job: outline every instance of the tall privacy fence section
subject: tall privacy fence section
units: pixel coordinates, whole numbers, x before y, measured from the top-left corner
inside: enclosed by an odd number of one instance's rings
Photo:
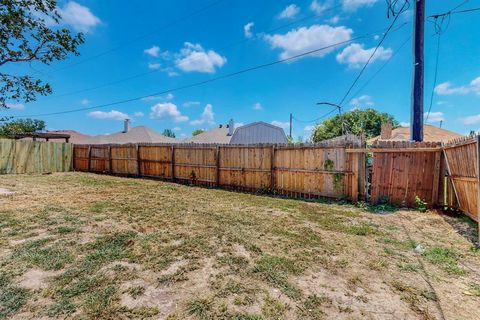
[[[73,156],[73,145],[68,143],[50,142],[42,142],[27,140],[0,139],[0,174],[44,173],[57,172],[64,172],[72,170]]]
[[[365,196],[365,164],[363,154],[347,153],[346,149],[352,146],[341,141],[332,143],[298,146],[258,145],[215,145],[181,144],[166,145],[158,144],[98,145],[74,145],[74,170],[132,176],[160,178],[186,183],[212,186],[238,190],[273,192],[284,195],[300,197],[328,197],[335,198],[346,197],[354,201]]]

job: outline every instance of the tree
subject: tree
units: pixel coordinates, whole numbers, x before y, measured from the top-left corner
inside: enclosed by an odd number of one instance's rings
[[[326,120],[315,127],[312,133],[312,142],[318,142],[324,140],[333,138],[342,135],[342,123],[343,121],[347,132],[358,135],[364,133],[367,139],[373,137],[380,135],[381,129],[381,125],[389,121],[393,123],[394,127],[398,127],[398,123],[393,116],[387,113],[383,113],[371,108],[363,110],[355,110],[338,115]]]
[[[47,95],[53,92],[50,85],[30,75],[20,75],[16,73],[4,71],[6,67],[15,64],[28,64],[37,61],[47,65],[56,60],[64,60],[69,53],[80,55],[76,48],[84,42],[84,37],[82,33],[72,35],[69,29],[58,27],[61,17],[56,8],[57,0],[2,0],[0,6],[0,108],[6,108],[8,100],[29,102],[36,100],[37,95]]]
[[[0,124],[0,137],[9,137],[14,134],[23,133],[29,133],[34,132],[45,129],[45,123],[43,120],[31,119],[17,119],[19,120],[6,121]]]
[[[163,135],[167,137],[174,138],[176,137],[175,133],[170,129],[166,129],[163,131]]]
[[[204,130],[202,129],[197,129],[192,132],[192,136],[195,136],[200,134],[204,132]]]

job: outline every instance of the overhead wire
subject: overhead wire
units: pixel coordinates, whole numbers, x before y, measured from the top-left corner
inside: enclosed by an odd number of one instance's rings
[[[206,11],[215,6],[227,0],[215,0],[204,6],[172,21],[167,23],[156,29],[139,36],[127,41],[125,41],[116,46],[84,59],[64,66],[50,71],[42,70],[43,74],[47,75],[73,67],[95,59],[108,54],[115,51],[119,50],[127,45],[149,37],[156,34],[160,31],[162,31],[171,27],[194,16]]]
[[[395,17],[390,25],[386,31],[383,35],[372,53],[366,62],[345,94],[338,104],[341,107],[353,89],[371,61],[380,47],[381,46],[398,19],[401,15],[403,13],[406,11],[407,5],[409,3],[408,0],[406,0],[400,11],[395,15]]]
[[[189,84],[174,88],[168,89],[153,93],[110,103],[89,107],[68,110],[56,112],[28,115],[15,115],[12,117],[18,118],[35,117],[56,115],[102,108],[115,105],[122,104],[143,99],[151,96],[160,95],[186,89],[203,85],[209,83],[232,77],[249,72],[265,68],[282,63],[300,58],[301,57],[316,53],[325,50],[365,38],[372,34],[365,34],[357,37],[312,50],[286,58],[277,60],[271,62],[258,65],[216,77],[201,81]]]
[[[74,95],[87,92],[92,91],[110,86],[128,81],[134,79],[156,73],[163,69],[156,69],[145,72],[140,73],[124,78],[105,83],[95,86],[88,88],[62,93],[47,97],[47,98],[43,100],[48,100],[68,96]],[[312,14],[279,26],[268,30],[262,33],[269,33],[274,32],[301,22],[303,22],[319,16],[316,14]],[[246,38],[242,40],[230,43],[221,47],[217,48],[218,51],[242,44],[257,38],[257,36],[250,38]],[[323,12],[334,10],[342,5],[338,5],[324,10]],[[177,63],[180,65],[191,62],[193,60],[189,59],[188,61]]]

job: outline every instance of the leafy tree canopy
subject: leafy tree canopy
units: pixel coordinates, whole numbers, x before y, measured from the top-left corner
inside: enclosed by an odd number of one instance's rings
[[[192,132],[192,136],[195,136],[200,134],[204,132],[205,131],[201,129],[197,129]]]
[[[174,132],[172,132],[174,131],[170,129],[166,129],[163,131],[163,135],[167,137],[175,138],[176,136]]]
[[[69,53],[80,55],[76,48],[85,41],[82,33],[72,35],[69,29],[58,27],[62,17],[58,13],[56,0],[1,0],[0,5],[0,108],[7,108],[7,101],[22,101],[27,102],[35,100],[37,95],[46,95],[52,92],[51,86],[30,75],[22,75],[5,71],[6,67],[13,64],[27,64],[36,61],[49,65],[52,61],[65,59]]]
[[[9,137],[14,134],[21,133],[29,133],[34,132],[45,129],[45,123],[43,120],[31,119],[19,119],[10,121],[0,122],[0,137]]]
[[[394,127],[398,127],[398,123],[393,116],[387,113],[383,113],[369,107],[368,109],[362,110],[357,109],[332,117],[317,125],[312,132],[312,142],[318,142],[324,140],[333,138],[342,135],[342,122],[343,120],[346,130],[350,133],[358,135],[364,133],[367,139],[373,137],[380,135],[381,129],[381,125],[389,121],[393,123]]]

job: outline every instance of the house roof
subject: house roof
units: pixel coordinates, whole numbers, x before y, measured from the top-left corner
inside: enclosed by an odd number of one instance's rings
[[[180,142],[176,139],[164,136],[149,128],[144,126],[138,126],[132,128],[127,132],[120,132],[112,134],[104,135],[100,135],[92,136],[82,141],[81,140],[81,144],[115,144],[138,143],[176,143]]]
[[[92,137],[74,130],[54,130],[52,131],[46,131],[49,133],[53,133],[66,134],[70,135],[69,142],[72,143],[76,144],[80,143],[84,140],[90,137]]]
[[[452,131],[441,128],[431,125],[424,125],[424,142],[446,142],[457,138],[462,137],[462,135]],[[410,127],[399,127],[392,130],[392,134],[390,139],[383,139],[379,136],[372,138],[367,142],[372,143],[380,140],[385,141],[385,140],[392,141],[406,141],[410,140]]]
[[[288,142],[287,138],[283,129],[277,126],[260,121],[248,124],[237,128],[234,133],[230,141],[230,144],[284,144]]]
[[[203,143],[208,144],[212,143],[223,144],[229,144],[232,137],[228,135],[229,129],[226,125],[221,127],[215,128],[207,130],[195,136],[184,139],[183,142],[188,143]]]

